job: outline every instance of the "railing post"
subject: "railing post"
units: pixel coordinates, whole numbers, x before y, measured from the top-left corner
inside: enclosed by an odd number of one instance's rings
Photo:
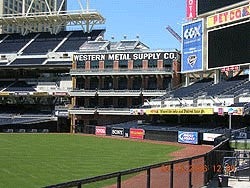
[[[121,173],[119,173],[119,175],[117,177],[117,188],[121,188]]]
[[[193,158],[189,159],[189,188],[192,188],[192,159]]]
[[[170,188],[171,188],[175,187],[172,185],[174,184],[173,181],[173,176],[174,168],[173,170],[174,166],[173,163],[171,163],[170,168]]]
[[[208,171],[204,171],[204,174],[203,185],[206,185],[207,183],[207,181],[208,177],[207,179],[208,173],[209,169],[210,171],[209,167],[210,169],[210,163],[209,165],[207,161],[209,160],[207,158],[208,154],[205,154],[204,157],[204,168],[206,168],[207,166],[208,170],[207,168]]]
[[[78,188],[82,188],[82,186],[80,182],[77,187]]]
[[[151,169],[149,169],[151,168],[147,169],[147,188],[151,188],[150,187],[151,173]]]

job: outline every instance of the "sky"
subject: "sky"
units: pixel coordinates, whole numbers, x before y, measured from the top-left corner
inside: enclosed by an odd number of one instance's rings
[[[166,29],[167,25],[169,25],[181,36],[181,31],[182,25],[185,21],[186,9],[185,11],[186,4],[186,0],[105,0],[89,0],[90,4],[89,8],[99,12],[106,20],[104,25],[96,27],[99,28],[105,28],[106,30],[104,37],[106,40],[115,41],[119,41],[124,39],[124,35],[129,40],[136,39],[136,36],[139,36],[139,40],[145,44],[153,50],[160,49],[166,50],[171,49],[180,49],[181,45]],[[77,0],[68,0],[68,10],[81,10]],[[83,7],[86,8],[86,1],[82,0]]]

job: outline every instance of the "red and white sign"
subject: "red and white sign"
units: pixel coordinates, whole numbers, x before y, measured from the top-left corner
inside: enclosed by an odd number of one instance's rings
[[[240,70],[240,66],[229,66],[227,67],[223,67],[221,70],[221,72],[227,72],[232,71],[236,71]]]
[[[197,17],[197,7],[196,3],[197,5],[197,0],[187,0],[186,4],[187,8],[186,6],[186,11],[187,15],[186,16],[188,20],[192,19]]]
[[[219,115],[223,116],[224,114],[224,109],[222,108],[218,108],[218,115]]]
[[[143,129],[130,128],[130,138],[137,139],[144,139],[144,137],[145,133]]]
[[[106,127],[102,126],[96,126],[95,131],[95,135],[99,135],[104,136],[106,135]]]

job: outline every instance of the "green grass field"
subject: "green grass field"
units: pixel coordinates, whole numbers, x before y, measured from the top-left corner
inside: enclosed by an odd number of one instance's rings
[[[91,177],[107,173],[133,168],[165,161],[170,159],[169,154],[174,151],[178,150],[180,147],[141,142],[136,142],[126,139],[115,139],[90,136],[63,134],[0,134],[0,187],[9,188],[33,188],[38,187]]]

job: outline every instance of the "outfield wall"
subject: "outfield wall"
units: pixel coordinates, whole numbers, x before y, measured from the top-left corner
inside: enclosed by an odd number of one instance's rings
[[[212,133],[203,131],[187,130],[165,130],[155,127],[155,129],[154,130],[144,129],[141,127],[125,127],[113,126],[115,127],[107,126],[101,126],[87,125],[89,126],[85,126],[85,128],[84,133],[91,134],[93,134],[101,136],[110,136],[124,138],[140,139],[155,140],[160,141],[177,142],[187,144],[207,144],[214,145],[216,138],[220,136],[222,136],[226,133]],[[130,131],[132,130],[133,132]]]

